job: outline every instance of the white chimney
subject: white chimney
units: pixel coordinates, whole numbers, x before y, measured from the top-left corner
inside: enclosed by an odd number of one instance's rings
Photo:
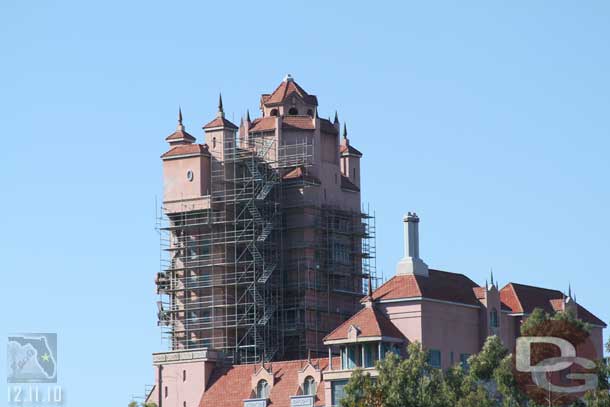
[[[404,229],[404,256],[397,266],[397,275],[420,275],[428,277],[428,266],[419,258],[419,218],[416,213],[409,213],[403,217]]]

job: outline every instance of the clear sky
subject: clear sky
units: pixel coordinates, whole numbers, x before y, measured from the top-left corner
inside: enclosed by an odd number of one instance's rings
[[[318,95],[322,117],[338,113],[346,121],[352,144],[363,152],[363,199],[377,212],[379,269],[389,278],[401,254],[402,214],[413,209],[421,216],[421,254],[430,266],[466,274],[483,285],[492,267],[501,285],[511,281],[566,290],[570,282],[580,303],[608,322],[610,227],[610,122],[610,3],[603,1],[572,2],[456,1],[422,2],[284,2],[36,1],[2,0],[0,7],[0,119],[2,139],[0,166],[0,241],[2,288],[1,337],[10,332],[57,332],[59,345],[58,377],[67,394],[66,406],[122,406],[154,380],[150,353],[164,349],[156,323],[154,275],[159,270],[159,242],[155,227],[155,198],[161,194],[160,154],[167,148],[163,138],[175,129],[178,105],[182,106],[188,131],[199,138],[202,125],[214,116],[219,90],[223,95],[227,117],[237,123],[247,108],[256,117],[260,93],[271,92],[288,72],[309,92]]]

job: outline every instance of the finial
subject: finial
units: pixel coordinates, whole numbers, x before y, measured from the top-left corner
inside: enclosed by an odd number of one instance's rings
[[[249,109],[247,109],[246,117],[246,121],[249,122],[251,122],[250,114],[249,113]]]
[[[568,293],[568,297],[570,297],[571,299],[572,295],[571,289],[571,285],[569,282]]]
[[[307,359],[310,364],[311,364],[311,349],[308,349],[308,355]]]
[[[220,112],[224,112],[223,110],[223,106],[222,95],[223,94],[219,93],[219,98],[218,111]]]
[[[181,107],[179,106],[178,123],[180,125],[182,125],[183,119],[182,113],[181,111]]]
[[[335,123],[339,123],[338,113],[339,112],[335,111],[334,123],[337,124]]]
[[[491,284],[493,287],[494,283],[493,268],[490,268],[491,280]]]
[[[346,139],[347,139],[347,132],[346,123],[344,123],[343,132],[343,138]]]
[[[284,78],[285,83],[286,82],[290,82],[293,81],[293,78],[291,74],[287,74]]]

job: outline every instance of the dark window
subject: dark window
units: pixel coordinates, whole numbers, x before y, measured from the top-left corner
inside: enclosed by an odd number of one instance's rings
[[[494,307],[490,313],[490,324],[492,328],[498,328],[499,326],[498,313],[496,309]]]
[[[273,109],[270,111],[270,115],[273,116],[278,116],[278,111],[277,109]]]
[[[168,386],[165,386],[164,391],[165,389],[165,398],[169,397],[168,396]]]
[[[295,107],[291,107],[293,108],[290,108],[288,114],[291,115],[298,115],[298,111]]]
[[[269,386],[266,380],[260,380],[257,385],[256,392],[256,397],[260,399],[267,399],[269,395]]]
[[[333,406],[338,406],[340,405],[340,401],[344,398],[345,393],[344,392],[344,387],[347,385],[348,381],[346,380],[342,380],[338,381],[333,381],[332,384],[332,399],[331,401]]]
[[[308,115],[313,117],[313,113],[312,109],[308,109],[307,112]]]
[[[429,350],[428,355],[428,362],[432,367],[436,368],[440,368],[441,366],[441,352],[438,350]]]
[[[186,381],[186,370],[183,370],[183,381]]]
[[[212,139],[213,145],[214,150],[216,147],[216,137],[213,137],[213,141]]]
[[[467,370],[469,366],[468,361],[469,356],[470,358],[470,354],[466,353],[462,353],[461,355],[460,353],[460,362],[463,369]]]
[[[316,393],[316,383],[314,378],[310,376],[308,376],[305,380],[303,386],[303,391],[304,395],[315,395]]]

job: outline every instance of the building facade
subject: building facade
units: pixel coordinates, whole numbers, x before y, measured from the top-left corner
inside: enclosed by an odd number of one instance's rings
[[[166,138],[170,149],[162,155],[164,185],[163,210],[160,225],[164,257],[162,268],[157,277],[159,323],[167,335],[172,350],[214,349],[230,357],[233,363],[249,363],[324,354],[323,337],[356,311],[363,293],[363,278],[375,277],[371,251],[374,239],[371,218],[361,211],[360,188],[360,152],[350,144],[344,124],[342,138],[337,114],[333,120],[318,117],[318,101],[288,75],[273,92],[261,95],[260,106],[261,117],[252,120],[248,112],[237,127],[225,117],[221,97],[216,116],[204,126],[204,143],[200,144],[184,129],[181,112],[177,130]]]
[[[418,342],[428,351],[430,364],[442,369],[464,362],[479,351],[488,336],[496,334],[510,351],[514,349],[521,323],[538,307],[550,313],[569,310],[591,326],[590,339],[599,358],[603,356],[602,332],[606,324],[574,300],[570,292],[510,283],[500,288],[493,278],[481,286],[462,274],[430,269],[419,255],[419,217],[413,212],[404,216],[404,252],[393,277],[377,288],[369,249],[372,230],[360,208],[360,152],[351,146],[345,130],[340,141],[339,122],[318,118],[316,97],[308,94],[288,76],[273,93],[261,96],[261,117],[251,121],[248,113],[239,127],[225,119],[221,100],[216,118],[204,126],[206,144],[198,144],[184,129],[180,116],[178,130],[167,138],[171,148],[162,156],[164,171],[164,207],[167,262],[156,283],[163,298],[159,305],[159,320],[171,339],[171,351],[153,354],[156,382],[147,399],[161,407],[230,407],[337,406],[354,368],[361,368],[376,376],[374,364],[389,352],[404,354],[407,343]],[[365,277],[369,287],[362,290]]]

